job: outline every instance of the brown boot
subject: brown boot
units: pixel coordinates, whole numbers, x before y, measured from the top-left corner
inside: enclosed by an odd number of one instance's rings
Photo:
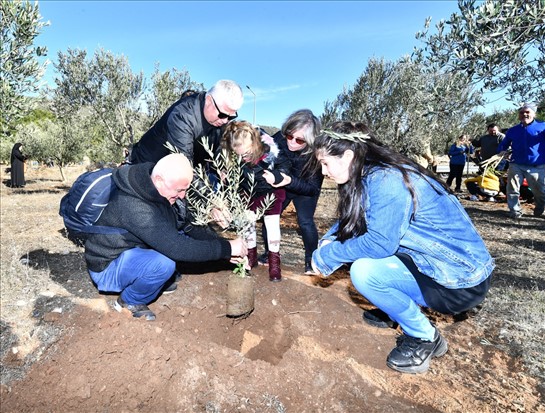
[[[281,276],[281,267],[280,252],[273,252],[269,251],[268,255],[269,271],[269,281],[276,282],[281,281],[282,277]]]
[[[249,266],[252,268],[256,267],[258,264],[257,251],[257,247],[253,247],[248,249],[248,253],[247,255]]]

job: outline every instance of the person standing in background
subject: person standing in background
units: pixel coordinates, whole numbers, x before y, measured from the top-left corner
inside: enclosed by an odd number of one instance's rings
[[[446,183],[449,188],[452,184],[453,180],[455,180],[455,192],[458,193],[462,192],[461,187],[463,172],[469,154],[473,153],[473,147],[470,142],[467,135],[462,135],[457,138],[456,143],[452,144],[449,150],[448,155],[450,160],[449,165],[449,174]]]
[[[499,127],[494,123],[492,123],[487,126],[487,135],[484,135],[477,139],[473,140],[473,145],[476,149],[476,152],[479,162],[482,162],[487,160],[493,156],[496,155],[498,146],[502,140],[506,136],[499,131]]]
[[[10,160],[11,164],[11,181],[10,183],[12,188],[23,188],[26,184],[24,173],[25,171],[25,162],[27,158],[22,152],[23,147],[22,143],[16,143],[12,148]]]
[[[520,187],[525,178],[534,196],[535,202],[534,216],[541,216],[545,208],[545,123],[535,119],[537,108],[533,103],[525,103],[519,108],[518,113],[520,123],[508,129],[504,138],[496,150],[500,153],[504,153],[510,146],[512,150],[511,160],[509,164],[507,182],[507,202],[511,217],[516,219],[523,215],[520,203]]]

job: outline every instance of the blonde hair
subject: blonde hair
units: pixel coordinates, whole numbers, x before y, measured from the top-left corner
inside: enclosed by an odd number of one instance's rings
[[[235,152],[234,149],[242,144],[247,137],[251,138],[251,148],[247,158],[249,162],[254,164],[258,162],[263,155],[265,151],[264,145],[261,139],[261,135],[259,129],[246,121],[233,121],[226,125],[223,135],[223,142],[229,154],[231,155]]]
[[[457,139],[456,142],[464,142],[464,141],[468,142],[469,140],[469,136],[464,134],[460,135]]]

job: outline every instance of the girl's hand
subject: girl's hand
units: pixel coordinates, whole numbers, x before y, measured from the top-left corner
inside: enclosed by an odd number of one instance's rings
[[[212,217],[214,221],[215,222],[223,229],[227,228],[232,219],[231,214],[227,211],[223,211],[219,209],[213,209],[211,212]]]
[[[275,179],[274,174],[267,170],[266,169],[263,173],[263,177],[268,184],[272,186],[274,186]]]

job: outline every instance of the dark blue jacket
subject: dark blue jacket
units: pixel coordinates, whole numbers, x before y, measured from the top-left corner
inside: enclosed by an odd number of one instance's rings
[[[448,155],[450,159],[450,164],[455,165],[465,165],[467,158],[466,154],[473,153],[473,146],[459,145],[456,143],[451,146],[449,150]]]
[[[525,165],[541,165],[545,164],[545,123],[535,120],[526,127],[521,123],[511,128],[507,131],[506,136],[500,144],[497,152],[506,151],[511,145],[512,149],[512,159],[514,163]]]

